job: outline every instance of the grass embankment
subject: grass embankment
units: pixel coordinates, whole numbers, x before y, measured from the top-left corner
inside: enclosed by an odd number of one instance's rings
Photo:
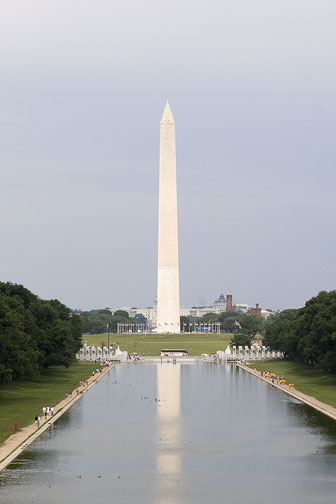
[[[79,384],[80,380],[84,379],[90,375],[92,371],[97,368],[97,364],[89,362],[76,362],[68,368],[60,367],[51,367],[45,370],[43,374],[38,381],[33,382],[27,381],[14,381],[8,384],[0,386],[0,445],[8,437],[13,434],[13,430],[7,429],[14,424],[19,424],[21,428],[34,423],[34,416],[42,416],[42,406],[53,406],[65,398],[66,391],[73,391]]]
[[[268,361],[254,361],[248,364],[250,368],[255,368],[259,371],[264,370],[283,376],[287,383],[293,383],[296,390],[313,397],[326,404],[336,407],[336,375],[324,373],[304,364],[281,360]]]
[[[204,353],[212,353],[218,350],[224,350],[230,342],[232,335],[227,333],[221,334],[195,334],[183,333],[170,335],[162,334],[110,334],[110,344],[119,345],[121,350],[125,350],[129,352],[136,352],[142,355],[149,356],[147,355],[156,356],[160,355],[161,349],[172,349],[176,348],[181,349],[186,349],[191,356],[198,356]],[[100,334],[90,335],[88,334],[83,336],[83,343],[98,345],[102,344],[107,345],[107,334]]]

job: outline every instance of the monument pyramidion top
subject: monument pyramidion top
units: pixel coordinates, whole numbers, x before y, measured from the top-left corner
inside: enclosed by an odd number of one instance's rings
[[[174,123],[174,118],[169,104],[167,100],[163,113],[161,120],[161,124],[168,123]]]

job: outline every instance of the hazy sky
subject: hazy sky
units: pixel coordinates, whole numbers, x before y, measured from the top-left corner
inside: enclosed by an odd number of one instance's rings
[[[57,298],[69,306],[83,308],[151,305],[156,291],[158,179],[159,169],[159,122],[167,97],[175,117],[177,141],[181,305],[187,306],[210,303],[229,287],[237,303],[259,303],[265,308],[298,307],[321,290],[334,290],[336,273],[335,193],[336,171],[336,4],[335,0],[61,0],[2,0],[0,7],[0,201],[1,223],[0,280],[21,283],[44,298]]]

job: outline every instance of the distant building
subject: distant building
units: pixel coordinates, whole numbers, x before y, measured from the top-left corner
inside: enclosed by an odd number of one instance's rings
[[[214,302],[211,306],[203,306],[188,308],[180,307],[180,316],[189,316],[194,318],[198,318],[208,313],[220,314],[226,311],[226,306],[227,302],[223,293]],[[146,317],[147,321],[155,324],[157,315],[156,299],[155,299],[153,307],[137,308],[139,307],[129,307],[125,306],[120,308],[119,309],[127,312],[132,319],[136,314],[141,314]],[[113,312],[117,310],[111,310]]]
[[[275,313],[275,312],[267,310],[263,310],[262,308],[261,312],[261,316],[266,319],[270,317],[271,315]]]
[[[232,295],[231,294],[227,294],[226,299],[226,312],[236,311],[236,307],[233,303],[232,299]]]
[[[247,314],[257,314],[267,318],[273,313],[266,310],[262,310],[257,302],[255,308],[247,304],[233,303],[233,298],[231,294],[227,294],[226,298],[222,292],[212,305],[208,306],[196,306],[189,308],[180,307],[180,316],[185,316],[195,318],[200,318],[208,313],[221,314],[221,313],[238,311]],[[135,315],[140,314],[144,316],[152,327],[155,327],[157,316],[157,311],[156,298],[152,307],[146,307],[142,308],[134,307],[126,307],[128,306],[118,308],[127,312],[132,319]],[[113,312],[116,310],[110,310]]]
[[[226,312],[227,302],[223,293],[222,292],[217,300],[216,299],[212,306],[215,310],[218,310],[218,313]]]
[[[246,304],[241,304],[237,303],[236,306],[236,310],[245,314],[247,313],[249,308],[250,308],[250,305]]]
[[[260,315],[261,315],[261,310],[262,312],[261,307],[260,309],[258,302],[255,307],[256,308],[251,307],[249,308],[247,313],[249,314]]]
[[[188,308],[180,307],[180,316],[189,316],[190,314],[190,309]]]

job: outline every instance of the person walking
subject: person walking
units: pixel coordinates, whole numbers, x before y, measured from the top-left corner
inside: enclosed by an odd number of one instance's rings
[[[45,405],[42,409],[43,413],[43,416],[46,416],[46,409]]]
[[[52,407],[50,408],[51,414],[52,417],[54,414],[54,408]]]

